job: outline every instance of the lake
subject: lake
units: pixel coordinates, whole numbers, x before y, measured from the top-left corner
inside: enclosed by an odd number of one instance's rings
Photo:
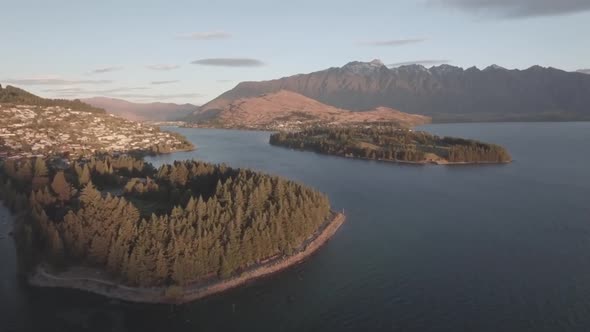
[[[590,123],[494,123],[490,124],[441,124],[422,127],[432,133],[478,139],[506,146],[515,160],[512,164],[477,166],[417,166],[348,159],[268,146],[269,133],[261,132],[172,128],[188,137],[199,149],[195,151],[147,158],[156,165],[179,159],[197,159],[239,167],[248,167],[302,182],[328,194],[335,210],[344,210],[349,218],[331,241],[309,260],[288,270],[223,294],[182,306],[130,304],[69,290],[32,289],[18,283],[15,277],[14,249],[11,238],[0,239],[1,260],[0,330],[5,331],[308,331],[590,331]],[[0,208],[0,236],[8,233],[7,211]]]

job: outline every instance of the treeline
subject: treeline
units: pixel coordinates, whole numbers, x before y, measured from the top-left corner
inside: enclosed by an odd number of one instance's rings
[[[511,158],[508,152],[501,146],[479,142],[479,141],[448,137],[441,137],[424,132],[402,129],[392,126],[382,126],[368,127],[356,126],[343,128],[319,127],[291,133],[283,132],[275,133],[270,136],[270,144],[292,148],[349,157],[379,160],[409,162],[426,162],[430,159],[442,159],[455,163],[494,163],[509,162]]]
[[[26,91],[9,85],[4,88],[0,84],[0,103],[21,104],[45,107],[54,106],[58,106],[66,108],[70,108],[73,110],[94,113],[107,113],[104,109],[94,107],[77,99],[73,100],[59,99],[48,99],[37,96]]]
[[[224,278],[272,258],[290,255],[304,247],[307,240],[320,229],[331,216],[329,201],[325,195],[291,181],[243,169],[233,169],[223,165],[213,165],[195,161],[179,162],[156,169],[138,160],[98,158],[75,162],[68,169],[62,170],[47,167],[45,186],[33,188],[36,167],[32,166],[33,174],[24,176],[21,167],[28,168],[32,161],[4,164],[0,173],[2,199],[16,209],[27,214],[26,234],[17,238],[32,258],[26,258],[31,262],[45,261],[60,266],[89,265],[106,269],[126,284],[144,286],[184,285],[210,278]],[[95,179],[104,181],[110,177],[109,186],[116,182],[121,183],[121,196],[116,196],[95,186]],[[141,213],[154,204],[164,208],[165,213]],[[17,187],[15,183],[23,183],[29,179],[28,186]],[[88,172],[91,180],[86,181]]]

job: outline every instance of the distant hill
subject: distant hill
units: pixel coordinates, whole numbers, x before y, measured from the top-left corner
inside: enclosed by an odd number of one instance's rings
[[[202,123],[231,128],[253,128],[260,129],[297,128],[315,124],[323,124],[334,125],[373,122],[395,122],[403,126],[412,126],[429,123],[431,119],[425,116],[403,113],[389,108],[381,107],[366,112],[353,112],[324,104],[300,94],[284,90],[249,98],[242,98],[228,103],[219,108],[206,110],[193,116],[193,120]]]
[[[109,113],[134,121],[174,121],[182,119],[196,110],[198,106],[187,104],[162,103],[158,102],[150,103],[135,103],[119,99],[102,97],[86,98],[82,100],[91,105],[105,109]]]
[[[581,69],[577,71],[577,72],[585,74],[590,74],[590,69]]]
[[[444,65],[427,68],[420,65],[409,65],[391,69],[376,60],[371,62],[351,62],[342,67],[331,68],[308,74],[301,74],[274,80],[257,82],[243,82],[200,108],[199,113],[222,109],[235,100],[283,90],[293,91],[326,104],[344,109],[359,111],[383,106],[409,113],[427,115],[437,122],[506,121],[583,120],[590,120],[590,76],[579,73],[535,66],[522,70],[510,70],[494,65],[481,70],[474,67],[466,69],[449,65]]]
[[[94,113],[105,113],[105,110],[101,108],[92,106],[77,99],[76,100],[54,99],[48,99],[37,96],[19,88],[9,85],[4,88],[0,85],[0,103],[11,104],[30,105],[46,107],[55,106],[72,109],[72,110],[89,112]]]

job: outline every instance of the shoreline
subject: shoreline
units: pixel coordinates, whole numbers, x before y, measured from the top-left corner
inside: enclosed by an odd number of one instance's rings
[[[301,249],[294,255],[283,258],[278,258],[262,265],[253,267],[236,276],[218,281],[185,286],[181,288],[182,294],[175,296],[166,293],[172,287],[155,287],[151,288],[129,287],[111,280],[95,278],[66,276],[68,271],[58,274],[51,274],[41,265],[37,266],[34,273],[27,278],[28,285],[39,287],[75,289],[101,295],[113,299],[142,303],[161,304],[183,304],[226,291],[281,271],[297,264],[309,257],[324,245],[337,231],[344,222],[346,218],[343,213],[335,213],[332,219],[325,222],[312,237],[304,242]]]
[[[414,161],[393,160],[379,159],[374,159],[358,157],[346,157],[337,155],[332,155],[334,156],[342,157],[350,159],[358,159],[362,160],[382,162],[398,164],[415,165],[421,166],[422,165],[450,166],[471,165],[500,165],[512,163],[512,160],[508,161],[500,162],[492,162],[488,161],[478,162],[449,162],[445,160],[430,160],[414,162]],[[327,155],[331,155],[333,154],[324,154]]]
[[[444,160],[437,160],[413,161],[394,160],[380,159],[375,159],[360,157],[350,157],[342,155],[326,153],[309,150],[293,148],[281,145],[268,143],[272,146],[289,149],[297,151],[306,152],[310,152],[322,155],[331,156],[348,159],[357,160],[373,161],[380,162],[407,165],[423,166],[427,165],[446,166],[474,165],[500,165],[509,164],[513,162],[513,160],[507,161],[500,161],[492,162],[488,161],[476,162],[451,162]]]
[[[136,157],[139,159],[149,156],[155,156],[168,155],[176,153],[185,152],[189,152],[198,150],[198,147],[194,145],[191,147],[175,149],[167,152],[157,152],[157,153],[140,150],[113,151],[98,151],[94,153],[86,155],[80,155],[76,157],[91,157],[96,155],[96,153],[103,154],[123,154]],[[0,157],[0,160],[14,159],[14,155],[8,155],[6,156]],[[45,154],[42,158],[48,158],[52,157],[59,156],[58,154]],[[77,158],[68,157],[67,160],[76,160]],[[30,157],[21,157],[16,159],[25,158],[32,158]]]

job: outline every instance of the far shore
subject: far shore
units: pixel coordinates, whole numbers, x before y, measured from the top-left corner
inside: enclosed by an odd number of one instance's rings
[[[489,165],[504,164],[508,164],[512,162],[512,160],[508,161],[500,162],[502,161],[492,162],[487,161],[479,162],[450,162],[444,159],[438,160],[411,161],[395,160],[379,159],[375,159],[360,157],[349,157],[332,154],[323,154],[328,155],[346,158],[351,159],[358,159],[363,160],[383,162],[399,164],[418,165],[442,165],[446,166],[465,165]],[[301,151],[307,151],[306,149]],[[324,153],[316,152],[322,154]]]
[[[193,284],[177,289],[178,293],[170,291],[172,287],[157,287],[151,288],[131,287],[123,285],[106,277],[100,270],[84,268],[71,268],[67,271],[56,273],[51,273],[42,265],[37,266],[35,272],[28,277],[28,283],[33,286],[76,289],[102,295],[110,298],[132,302],[170,304],[180,304],[193,301],[238,287],[252,281],[286,269],[304,260],[313,254],[333,236],[346,219],[344,213],[335,213],[332,219],[325,222],[316,233],[309,238],[293,256],[275,258],[266,263],[249,268],[238,275],[230,278],[211,282]]]
[[[376,159],[361,157],[353,157],[335,154],[325,153],[309,150],[286,147],[286,146],[272,144],[268,143],[272,146],[275,146],[281,148],[285,148],[298,151],[316,153],[321,155],[332,156],[341,158],[352,159],[390,163],[408,165],[414,165],[418,166],[429,165],[457,166],[462,165],[498,165],[509,164],[513,162],[513,160],[507,161],[501,161],[491,162],[487,161],[477,162],[450,162],[445,159],[434,160],[412,161],[396,160],[380,159]]]

